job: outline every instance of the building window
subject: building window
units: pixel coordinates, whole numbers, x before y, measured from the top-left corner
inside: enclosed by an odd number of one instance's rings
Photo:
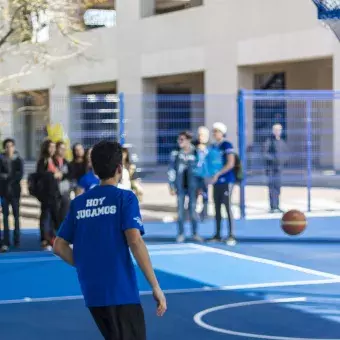
[[[116,26],[116,15],[115,4],[114,0],[102,0],[104,1],[99,1],[85,10],[83,15],[83,19],[84,25],[86,29],[90,29],[102,27],[112,27]]]
[[[183,10],[189,8],[203,5],[203,0],[156,0],[156,3],[155,14],[162,14]]]
[[[283,138],[286,139],[286,127],[287,123],[286,121],[287,109],[286,100],[255,100],[254,103],[254,141],[261,144],[271,135],[272,128],[273,124],[280,123],[283,127]],[[254,88],[257,90],[286,90],[286,77],[284,71],[279,73],[273,73],[255,74],[254,81]]]

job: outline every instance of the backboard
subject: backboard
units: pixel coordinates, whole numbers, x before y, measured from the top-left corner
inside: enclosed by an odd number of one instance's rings
[[[340,40],[340,0],[313,0],[313,1],[317,7],[318,11],[318,19],[320,20],[333,31],[339,40]]]

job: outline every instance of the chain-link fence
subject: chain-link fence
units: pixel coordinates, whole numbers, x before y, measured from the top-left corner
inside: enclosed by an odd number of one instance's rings
[[[246,188],[251,186],[267,192],[268,178],[268,159],[265,148],[266,142],[271,138],[273,124],[282,125],[282,140],[285,147],[281,152],[280,183],[282,187],[303,187],[305,191],[301,199],[306,210],[314,209],[312,203],[312,187],[330,187],[335,177],[327,176],[336,166],[336,162],[340,167],[340,145],[337,141],[336,132],[340,127],[335,118],[340,104],[339,93],[331,91],[241,91],[237,102],[234,96],[216,96],[212,98],[202,95],[191,94],[179,95],[154,94],[144,95],[128,95],[108,93],[73,95],[67,98],[54,98],[52,103],[47,90],[45,95],[37,96],[29,94],[10,96],[1,99],[1,137],[13,136],[16,140],[18,148],[24,159],[34,161],[38,156],[41,142],[48,134],[48,126],[52,123],[65,122],[65,116],[68,123],[65,129],[71,145],[77,141],[88,147],[103,139],[117,140],[131,148],[132,160],[142,167],[153,171],[162,181],[166,181],[166,169],[157,172],[158,167],[167,166],[170,152],[177,147],[176,141],[179,131],[189,130],[195,133],[200,125],[210,124],[214,121],[206,112],[217,112],[216,120],[228,122],[228,137],[237,146],[244,168],[246,179],[240,186],[240,204],[243,217],[249,204]],[[284,203],[284,208],[295,208],[294,203],[286,199]],[[262,207],[262,211],[268,210],[268,203],[264,202]],[[221,101],[225,103],[224,110],[220,111]],[[67,111],[64,117],[59,117],[63,112],[63,107]],[[236,103],[238,103],[238,120],[236,113]],[[238,141],[234,138],[237,129]]]
[[[306,187],[306,198],[306,209],[311,211],[311,187],[316,186],[329,186],[329,177],[325,176],[334,168],[334,156],[337,152],[337,146],[334,142],[335,105],[338,101],[338,95],[331,91],[241,91],[239,98],[239,142],[241,157],[243,161],[247,176],[247,184],[260,185],[268,185],[268,170],[276,167],[279,174],[280,186],[295,186]],[[273,135],[273,125],[282,126],[281,149],[272,145]],[[247,203],[245,192],[245,183],[243,183],[241,193],[241,205],[244,216]],[[274,166],[273,162],[278,162]]]

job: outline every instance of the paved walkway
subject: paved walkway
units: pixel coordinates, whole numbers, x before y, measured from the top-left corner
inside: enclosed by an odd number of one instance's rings
[[[145,195],[142,205],[145,209],[172,212],[176,212],[176,197],[170,196],[167,184],[163,183],[144,183]],[[313,188],[311,191],[311,210],[315,213],[329,213],[334,212],[340,214],[340,189],[322,188]],[[267,214],[269,207],[268,189],[264,186],[247,186],[246,191],[246,212],[249,217],[259,217]],[[307,211],[308,192],[306,188],[292,187],[283,187],[281,197],[281,208],[284,210],[297,209],[303,211]],[[234,209],[235,217],[239,218],[239,187],[235,185],[232,198]],[[212,201],[211,194],[210,189],[210,201]],[[211,215],[213,209],[211,205]]]
[[[141,206],[143,217],[145,221],[157,221],[170,222],[176,220],[176,197],[170,196],[167,183],[143,183],[144,192],[144,197]],[[322,188],[313,188],[311,192],[311,205],[312,215],[340,215],[340,189]],[[279,217],[276,215],[268,214],[268,189],[264,186],[248,186],[246,189],[246,210],[247,218],[264,218]],[[307,191],[305,188],[293,187],[282,187],[281,204],[283,210],[297,209],[306,212],[307,210]],[[38,202],[35,199],[27,197],[23,199],[22,216],[22,228],[38,228],[38,218],[40,210]],[[240,218],[239,201],[239,187],[235,185],[232,198],[233,206],[233,210],[235,218]],[[214,216],[214,209],[210,189],[210,194],[209,215]],[[201,208],[199,201],[198,210]]]

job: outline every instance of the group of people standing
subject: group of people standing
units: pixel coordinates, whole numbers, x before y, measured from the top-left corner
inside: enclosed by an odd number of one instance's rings
[[[40,201],[41,207],[39,222],[41,248],[45,250],[52,250],[52,246],[59,227],[69,210],[71,199],[89,190],[99,184],[100,180],[93,170],[91,159],[92,148],[85,149],[81,143],[74,144],[72,148],[72,161],[66,160],[67,147],[64,141],[53,142],[50,138],[42,142],[35,173],[28,176],[28,188],[30,193]],[[3,143],[4,152],[0,156],[0,193],[3,218],[3,236],[0,229],[0,252],[7,252],[12,245],[16,248],[20,246],[20,213],[21,181],[24,175],[24,162],[15,147],[15,139],[6,139]],[[138,183],[132,179],[136,167],[130,161],[128,148],[123,148],[123,176],[120,187],[126,189],[133,190],[141,200],[143,194],[142,189]],[[10,239],[9,212],[11,205],[14,223],[13,243]]]
[[[182,132],[178,135],[178,147],[171,152],[168,176],[170,188],[170,193],[177,196],[178,218],[178,231],[177,242],[181,243],[185,241],[184,228],[184,223],[186,219],[185,206],[186,197],[188,201],[187,206],[192,227],[193,239],[198,242],[204,241],[198,233],[198,215],[196,211],[197,198],[201,195],[203,203],[203,208],[200,216],[202,221],[206,216],[208,207],[208,184],[213,185],[213,194],[215,209],[215,218],[216,226],[215,233],[209,241],[212,242],[222,242],[222,236],[221,231],[222,215],[221,210],[224,205],[226,209],[228,222],[228,237],[226,241],[227,245],[235,245],[234,227],[233,217],[231,207],[231,195],[233,187],[239,178],[236,171],[236,164],[237,156],[231,142],[226,139],[227,127],[222,123],[218,122],[213,124],[212,131],[214,141],[210,145],[209,141],[210,133],[209,129],[203,126],[198,129],[196,142],[191,133],[186,131]]]
[[[215,234],[207,241],[214,242],[221,242],[221,226],[222,220],[221,207],[225,206],[228,223],[228,237],[226,241],[227,245],[236,245],[234,230],[234,224],[231,206],[231,197],[234,185],[243,180],[243,175],[240,160],[231,142],[226,138],[227,128],[223,123],[217,122],[212,127],[213,142],[209,144],[210,136],[210,131],[205,125],[198,128],[196,141],[190,132],[184,131],[179,134],[177,139],[178,147],[171,152],[168,174],[171,195],[177,195],[178,219],[178,228],[177,243],[185,242],[184,227],[186,216],[186,206],[192,227],[193,239],[198,242],[204,241],[198,234],[198,219],[204,220],[207,214],[208,202],[208,186],[213,185],[213,198],[215,209]],[[270,213],[283,212],[280,207],[281,181],[282,171],[288,159],[289,151],[286,143],[282,137],[282,124],[273,124],[271,134],[265,141],[263,148],[263,154],[269,192]],[[203,208],[200,214],[196,214],[197,198],[202,196]]]
[[[47,250],[51,250],[58,228],[68,212],[72,196],[78,196],[88,191],[100,183],[98,176],[94,173],[91,158],[92,148],[84,149],[83,145],[79,143],[74,144],[72,150],[73,159],[70,163],[65,159],[66,147],[65,143],[62,141],[55,143],[50,140],[45,140],[42,145],[40,157],[37,164],[37,169],[36,176],[41,193],[37,195],[41,205],[40,225],[41,247]],[[134,181],[131,180],[134,170],[134,166],[130,163],[129,150],[125,147],[123,150],[123,173],[122,180],[119,186],[130,191],[138,185],[133,186]],[[137,194],[141,197],[142,193],[139,186]]]

